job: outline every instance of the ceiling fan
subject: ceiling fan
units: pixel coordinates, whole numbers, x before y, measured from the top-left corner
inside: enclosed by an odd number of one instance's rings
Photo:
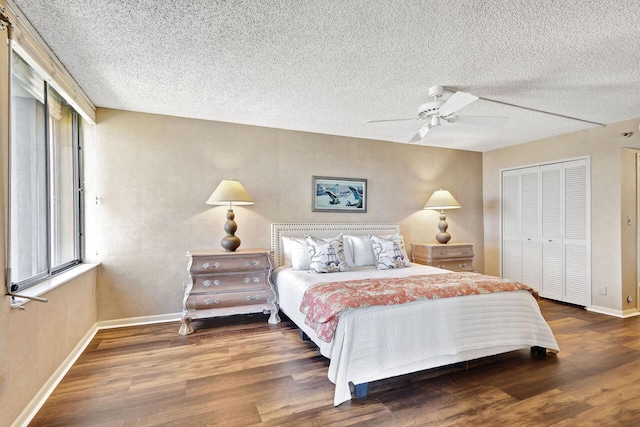
[[[421,141],[432,128],[440,125],[442,120],[451,123],[456,123],[483,126],[499,127],[507,123],[509,119],[508,117],[489,116],[464,116],[454,115],[454,113],[472,103],[480,98],[471,94],[459,91],[455,93],[445,101],[439,99],[444,95],[444,90],[442,86],[432,86],[429,90],[430,101],[423,104],[419,107],[417,117],[379,120],[370,120],[366,123],[408,120],[427,120],[428,122],[420,128],[418,132],[408,141],[411,143]]]

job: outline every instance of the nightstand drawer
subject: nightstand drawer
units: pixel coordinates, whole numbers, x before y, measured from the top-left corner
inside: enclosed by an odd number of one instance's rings
[[[268,271],[263,271],[254,273],[229,273],[213,275],[198,275],[192,277],[194,283],[192,293],[212,292],[241,291],[266,288],[270,287],[267,278]]]
[[[460,246],[455,246],[439,245],[437,246],[431,247],[431,257],[434,261],[439,259],[458,258],[466,258],[473,257],[474,255],[472,247],[470,245]],[[420,249],[417,246],[416,249]],[[426,250],[425,253],[426,256]]]
[[[201,310],[214,308],[233,307],[247,305],[266,303],[271,291],[269,290],[255,290],[257,291],[223,293],[201,294],[190,295],[187,300],[185,306],[186,310]]]
[[[190,270],[191,274],[205,274],[223,272],[262,270],[270,270],[270,264],[267,256],[260,254],[254,254],[256,255],[238,256],[233,257],[209,256],[194,257]]]
[[[475,270],[470,259],[466,260],[446,261],[434,261],[432,266],[452,271],[461,272],[475,272]]]

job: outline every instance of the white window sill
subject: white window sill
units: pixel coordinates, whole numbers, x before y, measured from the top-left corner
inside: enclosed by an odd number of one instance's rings
[[[39,297],[71,280],[72,280],[99,266],[97,263],[88,263],[84,264],[80,264],[64,272],[44,281],[18,292],[21,295],[33,297]],[[26,298],[22,298],[14,297],[11,302],[11,308],[20,308],[30,300]]]

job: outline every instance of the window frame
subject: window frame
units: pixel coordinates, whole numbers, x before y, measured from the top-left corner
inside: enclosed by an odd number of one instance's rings
[[[74,107],[31,63],[23,54],[11,49],[10,56],[16,55],[30,67],[32,71],[41,77],[43,81],[44,103],[44,134],[37,144],[44,144],[45,148],[45,185],[45,196],[41,199],[46,205],[46,225],[44,233],[46,233],[46,268],[42,271],[14,282],[12,271],[12,261],[13,241],[12,224],[14,220],[11,213],[11,206],[14,201],[13,187],[11,183],[12,175],[11,170],[16,167],[12,153],[15,141],[10,131],[9,150],[9,174],[8,199],[9,203],[8,216],[8,224],[7,285],[7,293],[13,293],[21,291],[49,279],[82,263],[82,256],[84,245],[83,221],[84,215],[82,147],[82,138],[80,113]],[[53,90],[56,96],[64,101],[71,114],[71,156],[72,173],[73,233],[73,259],[54,265],[55,253],[53,238],[54,223],[56,219],[52,201],[55,190],[55,185],[53,171],[54,167],[53,148],[55,137],[52,137],[51,120],[49,100],[50,90]],[[10,117],[14,114],[14,98],[10,87],[9,106],[9,113]],[[13,85],[13,70],[11,66],[10,73],[10,86]],[[10,119],[10,128],[14,125]]]

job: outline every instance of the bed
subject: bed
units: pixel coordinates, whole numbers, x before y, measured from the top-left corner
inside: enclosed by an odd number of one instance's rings
[[[431,299],[418,298],[401,304],[355,307],[340,313],[330,334],[324,333],[309,317],[308,306],[304,306],[311,290],[336,285],[343,281],[360,284],[352,281],[402,281],[420,277],[452,281],[465,274],[475,278],[492,278],[474,273],[455,273],[433,267],[416,264],[401,259],[406,250],[394,247],[398,259],[408,267],[388,268],[379,264],[371,244],[371,236],[379,237],[381,241],[403,242],[399,224],[330,224],[278,223],[271,226],[271,244],[275,268],[272,275],[280,309],[300,328],[301,336],[314,342],[322,355],[330,359],[328,379],[335,384],[334,406],[352,399],[351,384],[356,398],[366,396],[368,382],[526,348],[538,353],[557,352],[559,348],[551,330],[541,314],[531,290],[524,289]],[[330,274],[314,274],[313,256],[309,266],[309,248],[315,240],[335,243],[338,237],[342,245],[340,249],[346,268],[333,267]]]

